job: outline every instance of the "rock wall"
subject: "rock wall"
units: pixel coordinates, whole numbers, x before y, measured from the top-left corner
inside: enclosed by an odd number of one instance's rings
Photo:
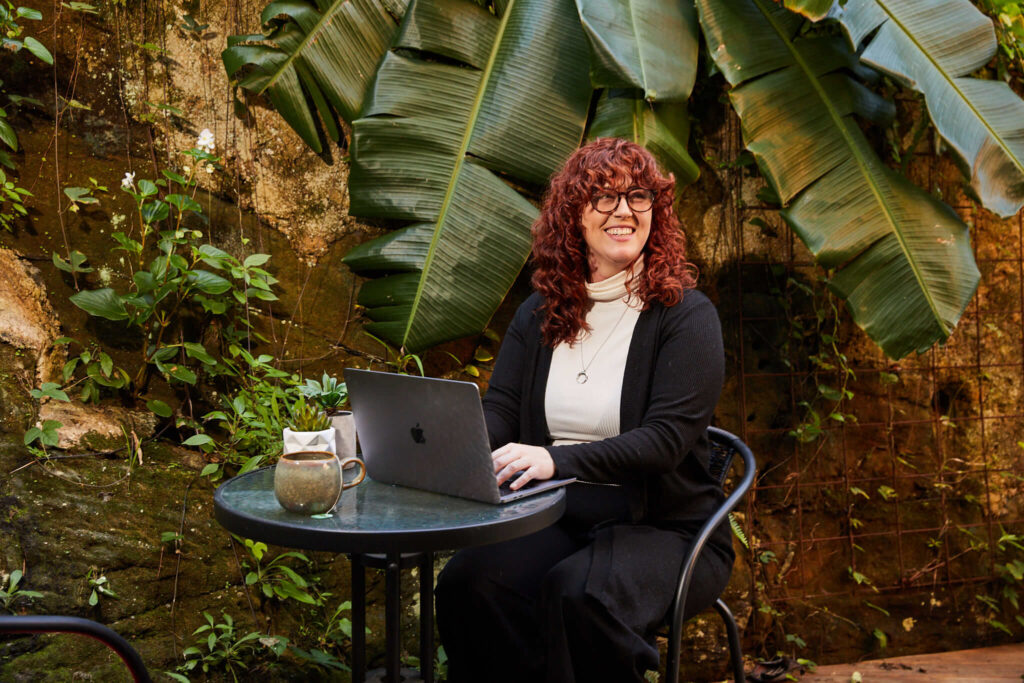
[[[124,285],[128,276],[109,238],[134,208],[118,188],[125,172],[156,179],[159,168],[181,168],[201,129],[211,129],[225,168],[201,178],[209,239],[232,253],[269,252],[281,299],[253,312],[282,368],[309,376],[382,358],[384,351],[362,334],[353,295],[358,282],[339,262],[349,248],[383,231],[348,217],[344,148],[318,159],[268,107],[256,101],[239,117],[218,56],[227,35],[255,31],[261,4],[215,2],[201,6],[114,5],[88,15],[35,2],[57,61],[55,85],[38,66],[12,69],[4,85],[44,103],[11,116],[22,142],[19,182],[35,194],[29,218],[12,234],[0,235],[0,486],[0,581],[17,568],[26,572],[24,587],[44,593],[42,599],[13,603],[16,611],[89,615],[129,635],[153,670],[174,670],[206,613],[233,615],[240,630],[286,635],[308,646],[321,641],[330,616],[322,609],[268,600],[242,580],[253,562],[211,518],[212,485],[196,475],[206,463],[201,455],[151,438],[174,429],[125,405],[88,409],[32,400],[28,391],[57,374],[64,359],[49,343],[67,333],[111,339],[110,331],[67,302],[78,286]],[[1010,608],[997,596],[1007,582],[999,568],[1017,559],[1002,535],[1024,533],[1020,507],[1024,449],[1019,446],[1022,406],[1021,220],[998,221],[969,201],[957,170],[926,141],[910,152],[909,171],[919,185],[939,193],[970,222],[983,279],[980,290],[950,342],[922,356],[891,364],[844,314],[830,309],[812,257],[758,194],[764,182],[739,161],[742,147],[737,119],[710,89],[694,99],[703,176],[681,194],[680,211],[705,289],[719,305],[728,353],[728,374],[717,423],[745,437],[759,459],[759,486],[736,516],[752,547],[741,548],[727,598],[744,629],[747,654],[770,657],[778,648],[822,663],[992,643],[1020,636]],[[7,680],[71,679],[84,669],[97,680],[110,680],[119,665],[102,652],[43,637],[0,644],[0,679]],[[834,374],[808,363],[823,350],[822,334],[796,334],[798,321],[819,324],[822,310],[855,374],[843,412],[855,416],[808,444],[787,435],[808,418],[804,406]],[[716,617],[705,615],[688,625],[686,680],[718,680],[726,671],[725,637]],[[35,463],[20,441],[26,428],[45,418],[65,422],[61,457]],[[304,571],[336,603],[348,594],[346,560],[318,554]],[[277,680],[330,678],[324,669],[277,661],[261,646],[250,674]],[[95,270],[77,281],[50,265],[51,253],[84,252]],[[72,212],[60,188],[90,184],[108,187],[98,203]],[[90,580],[101,576],[118,595],[89,606]],[[520,282],[492,324],[500,332],[526,287]],[[415,603],[409,600],[404,632],[408,652],[415,652]],[[457,367],[443,352],[427,354],[428,368],[438,374]],[[449,349],[467,361],[480,340],[464,340]],[[918,115],[913,101],[903,101],[900,114],[908,124]],[[142,442],[142,461],[130,459],[132,433]],[[183,22],[187,10],[206,28],[196,33]],[[181,533],[180,545],[160,541],[164,532]],[[903,125],[899,145],[908,146],[911,125]],[[136,351],[127,347],[111,351],[117,361]],[[983,590],[998,607],[975,598]],[[378,611],[370,627],[382,635]]]

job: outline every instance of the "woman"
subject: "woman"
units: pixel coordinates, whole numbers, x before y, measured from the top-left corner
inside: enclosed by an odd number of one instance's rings
[[[458,552],[441,573],[436,591],[438,628],[449,660],[449,681],[549,681],[642,681],[645,670],[659,667],[653,634],[671,605],[679,568],[695,533],[722,499],[722,491],[707,471],[708,443],[705,434],[721,389],[724,361],[719,321],[712,303],[695,288],[694,268],[685,259],[685,240],[673,211],[674,177],[662,175],[648,151],[625,140],[604,138],[578,149],[554,177],[533,230],[534,293],[519,309],[506,334],[483,402],[497,479],[517,489],[533,478],[577,477],[567,489],[567,511],[560,523],[524,538]],[[728,526],[722,526],[703,553],[687,601],[688,615],[711,605],[727,584],[734,556]]]

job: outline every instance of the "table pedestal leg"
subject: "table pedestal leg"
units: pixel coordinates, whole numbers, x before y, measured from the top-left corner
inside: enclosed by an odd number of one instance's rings
[[[433,553],[425,552],[420,556],[419,567],[420,597],[420,662],[421,674],[423,683],[433,683],[434,649],[433,626]]]
[[[402,679],[400,672],[400,618],[400,553],[388,553],[385,572],[386,576],[385,633],[386,660],[385,665],[387,683],[399,683]]]
[[[354,554],[350,556],[351,568],[352,614],[352,676],[353,683],[364,683],[366,676],[366,661],[365,574],[364,557],[360,554]]]

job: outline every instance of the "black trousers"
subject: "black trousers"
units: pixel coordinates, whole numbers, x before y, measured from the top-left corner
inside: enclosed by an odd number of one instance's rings
[[[435,592],[438,629],[448,657],[448,683],[510,682],[586,683],[597,681],[642,682],[645,671],[659,666],[652,636],[670,607],[674,589],[670,585],[692,537],[684,531],[655,532],[662,541],[648,550],[653,562],[676,563],[664,573],[668,580],[653,588],[643,582],[649,567],[635,566],[637,582],[627,576],[624,583],[638,594],[619,614],[587,589],[594,562],[595,529],[617,532],[628,526],[628,508],[621,489],[576,484],[570,487],[567,514],[558,524],[528,536],[502,543],[458,551],[440,574]],[[708,549],[698,564],[687,602],[688,615],[709,607],[725,587],[731,568],[729,554]],[[627,575],[635,568],[624,567]]]

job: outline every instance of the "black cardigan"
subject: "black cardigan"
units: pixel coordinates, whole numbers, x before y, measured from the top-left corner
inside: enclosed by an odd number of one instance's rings
[[[721,391],[724,373],[724,356],[720,324],[714,305],[699,291],[689,290],[678,305],[667,307],[655,302],[641,314],[635,326],[627,356],[620,403],[620,435],[599,441],[577,445],[551,446],[543,407],[553,348],[543,344],[540,330],[542,297],[535,292],[519,308],[505,335],[483,404],[492,449],[510,442],[546,446],[556,464],[556,476],[624,485],[628,490],[633,521],[662,526],[706,520],[723,498],[722,490],[708,472],[708,442],[705,434]]]

